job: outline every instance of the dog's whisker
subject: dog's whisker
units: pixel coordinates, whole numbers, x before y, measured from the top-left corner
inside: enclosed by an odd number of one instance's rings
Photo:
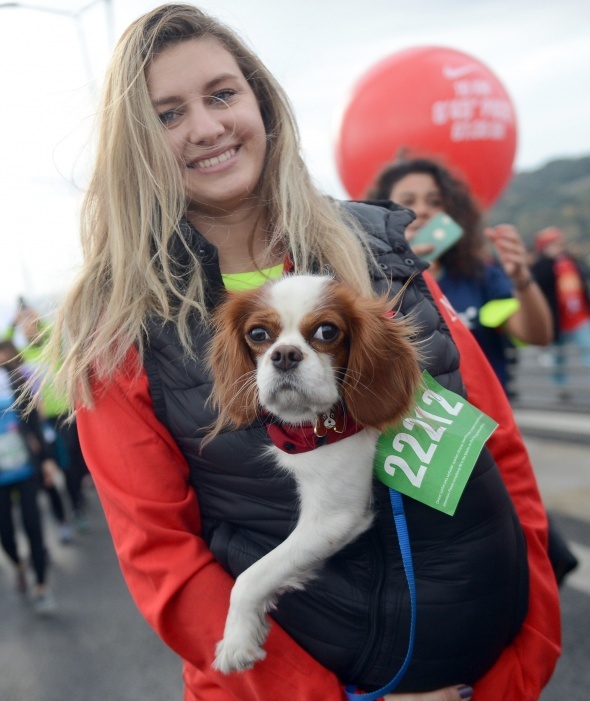
[[[341,381],[341,385],[350,387],[356,391],[359,387],[366,391],[367,394],[379,399],[380,395],[374,390],[370,384],[368,384],[362,380],[362,373],[353,373],[349,372],[344,375]],[[354,374],[358,376],[355,378],[350,376]]]
[[[238,399],[245,393],[247,397],[252,388],[256,390],[256,378],[255,371],[251,371],[250,373],[243,375],[233,382],[230,388],[236,388],[231,400],[232,403]]]

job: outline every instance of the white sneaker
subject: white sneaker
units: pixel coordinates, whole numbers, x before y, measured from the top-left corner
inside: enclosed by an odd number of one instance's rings
[[[35,613],[39,616],[44,617],[53,615],[57,609],[57,605],[55,600],[51,593],[45,592],[46,593],[34,595],[33,606]]]

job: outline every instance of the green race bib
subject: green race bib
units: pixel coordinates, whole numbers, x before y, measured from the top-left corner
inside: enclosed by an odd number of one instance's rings
[[[425,370],[423,374],[423,383],[416,395],[416,404],[413,415],[407,417],[397,426],[383,433],[378,440],[374,464],[375,474],[385,485],[449,515],[453,515],[483,446],[499,424],[458,395],[444,388]]]

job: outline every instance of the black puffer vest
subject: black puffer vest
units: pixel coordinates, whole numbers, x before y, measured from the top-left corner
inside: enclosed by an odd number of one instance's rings
[[[528,606],[528,576],[525,541],[510,499],[490,453],[484,447],[453,518],[404,497],[415,570],[418,606],[416,640],[411,665],[398,689],[428,690],[460,682],[472,683],[490,667],[521,626]],[[185,358],[172,326],[152,325],[144,361],[157,417],[167,426],[189,463],[192,483],[200,505],[204,538],[217,559],[234,577],[286,538],[298,518],[294,483],[261,454],[269,439],[263,426],[255,424],[243,430],[224,433],[199,452],[200,441],[214,417],[206,404],[212,384],[201,363]],[[315,580],[302,591],[283,595],[273,616],[299,644],[343,681],[367,690],[381,687],[395,675],[406,655],[410,625],[410,603],[387,488],[375,481],[374,490],[375,523],[371,529],[327,562]],[[379,266],[372,272],[376,290],[395,292],[425,265],[410,251],[402,231],[412,219],[411,212],[394,206],[380,207],[363,204],[346,204],[366,231]],[[458,367],[458,352],[420,274],[411,280],[404,294],[401,313],[411,313],[420,327],[424,366],[444,387],[465,395]],[[187,228],[185,236],[199,255],[209,282],[209,304],[215,305],[223,289],[215,249],[195,231]],[[209,337],[207,329],[195,322],[194,335],[197,354],[202,355]]]

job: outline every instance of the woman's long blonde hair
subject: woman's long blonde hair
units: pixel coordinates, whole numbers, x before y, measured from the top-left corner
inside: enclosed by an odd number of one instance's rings
[[[148,317],[175,323],[184,348],[191,353],[188,314],[194,312],[206,319],[204,282],[198,260],[185,244],[191,263],[181,285],[170,256],[171,238],[182,239],[178,227],[187,210],[181,172],[166,142],[164,130],[151,104],[145,75],[157,54],[171,44],[193,38],[214,37],[233,55],[258,100],[267,135],[267,155],[257,194],[267,209],[272,231],[267,250],[276,250],[278,243],[289,250],[297,272],[309,271],[314,263],[367,295],[371,289],[362,234],[332,200],[317,191],[300,156],[299,137],[287,96],[260,60],[229,28],[189,4],[168,4],[152,10],[130,26],[118,42],[107,76],[100,111],[96,163],[82,207],[81,228],[83,267],[57,313],[50,353],[53,363],[60,357],[60,370],[55,380],[72,405],[92,406],[92,378],[107,379],[118,369],[133,343],[142,351]]]

